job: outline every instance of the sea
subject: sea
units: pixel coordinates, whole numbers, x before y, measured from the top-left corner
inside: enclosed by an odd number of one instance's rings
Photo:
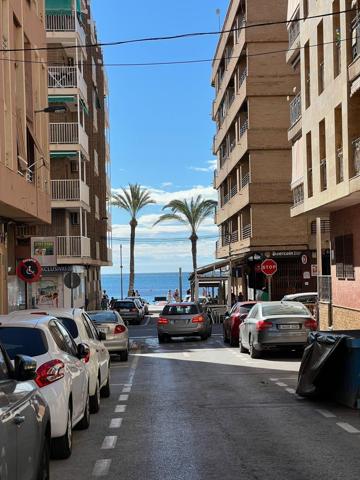
[[[167,297],[168,290],[172,290],[173,293],[176,288],[179,288],[179,272],[173,273],[135,273],[135,290],[138,290],[140,296],[144,298],[150,303],[154,302],[154,297]],[[105,274],[101,276],[102,285],[102,289],[106,290],[108,297],[121,298],[121,283],[120,274]],[[189,280],[189,273],[182,272],[182,282],[183,296],[186,292],[190,287]],[[123,273],[123,289],[124,297],[127,296],[129,281],[129,274]]]

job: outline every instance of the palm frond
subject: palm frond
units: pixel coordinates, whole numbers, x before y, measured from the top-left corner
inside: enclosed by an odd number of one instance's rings
[[[111,200],[111,204],[126,211],[130,214],[131,218],[136,219],[141,209],[148,205],[156,203],[151,197],[151,193],[147,189],[142,187],[138,184],[129,184],[128,188],[121,188],[122,193],[114,193]]]
[[[159,219],[152,225],[154,226],[162,222],[168,221],[172,221],[174,220],[184,224],[188,223],[187,222],[184,218],[177,214],[173,213],[167,213],[169,214],[164,214],[159,217]]]

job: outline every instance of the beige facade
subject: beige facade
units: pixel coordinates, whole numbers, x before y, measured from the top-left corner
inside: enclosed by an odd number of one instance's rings
[[[213,117],[216,122],[217,130],[214,140],[214,152],[219,159],[213,183],[219,194],[219,203],[215,219],[220,231],[220,236],[216,251],[217,258],[231,257],[235,266],[241,266],[244,291],[252,283],[252,291],[265,283],[261,273],[258,279],[256,260],[251,265],[247,264],[247,257],[260,261],[267,256],[276,257],[284,267],[278,277],[277,296],[287,293],[296,285],[297,290],[309,290],[315,280],[311,277],[310,266],[313,261],[312,251],[315,247],[315,238],[311,230],[311,218],[291,218],[289,213],[292,201],[290,185],[291,171],[291,146],[288,140],[289,112],[288,101],[297,75],[286,62],[282,52],[287,48],[287,27],[281,23],[269,26],[251,27],[255,24],[286,21],[287,4],[285,0],[261,0],[257,1],[233,0],[230,5],[223,29],[228,32],[221,35],[213,63],[212,81],[216,91],[213,107]],[[307,255],[310,280],[306,274],[303,282],[300,258],[302,253]],[[299,277],[295,283],[293,276]]]
[[[21,49],[16,52],[2,53],[3,59],[0,63],[0,314],[8,312],[8,297],[15,298],[14,303],[18,302],[23,287],[15,276],[18,244],[16,236],[16,226],[50,222],[50,166],[48,148],[48,121],[47,114],[39,111],[47,106],[47,63],[46,51],[30,50],[46,44],[46,38],[44,20],[44,5],[43,1],[31,2],[24,0],[1,0],[0,5],[0,36],[2,49]]]
[[[332,275],[325,276],[323,270],[319,278],[320,312],[321,328],[357,328],[360,320],[358,251],[360,228],[359,220],[360,180],[360,125],[359,121],[360,107],[360,43],[359,39],[360,27],[358,2],[350,0],[322,0],[315,2],[289,2],[288,19],[296,20],[288,24],[290,48],[286,58],[298,76],[293,86],[295,96],[290,103],[291,119],[289,138],[293,144],[293,161],[292,184],[294,204],[290,214],[295,218],[303,218],[309,215],[330,219],[331,239],[328,243],[328,249],[332,251],[328,266]]]

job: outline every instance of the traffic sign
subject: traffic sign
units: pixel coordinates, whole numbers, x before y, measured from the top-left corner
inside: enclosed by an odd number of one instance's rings
[[[267,276],[273,276],[277,271],[277,262],[272,259],[267,259],[263,261],[261,265],[261,271]]]
[[[81,282],[81,279],[79,275],[75,273],[71,272],[70,272],[65,275],[64,280],[65,286],[70,289],[78,288]]]
[[[18,277],[22,280],[27,283],[33,283],[39,281],[42,275],[42,268],[40,264],[37,260],[32,258],[28,258],[19,262],[17,266],[16,272]]]

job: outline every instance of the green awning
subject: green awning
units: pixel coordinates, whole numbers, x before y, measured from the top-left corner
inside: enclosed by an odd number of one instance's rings
[[[78,157],[79,153],[80,152],[74,151],[54,151],[50,152],[50,158],[59,158]]]
[[[85,112],[88,116],[89,112],[88,108],[86,104],[83,100],[84,99],[80,98],[80,105],[84,112]]]
[[[49,95],[48,98],[48,102],[51,103],[76,103],[76,98],[75,96],[71,96]]]
[[[76,9],[78,13],[81,13],[81,0],[45,0],[46,13],[49,14],[59,14],[63,13],[67,14],[71,13],[74,9],[74,4],[76,5]]]

